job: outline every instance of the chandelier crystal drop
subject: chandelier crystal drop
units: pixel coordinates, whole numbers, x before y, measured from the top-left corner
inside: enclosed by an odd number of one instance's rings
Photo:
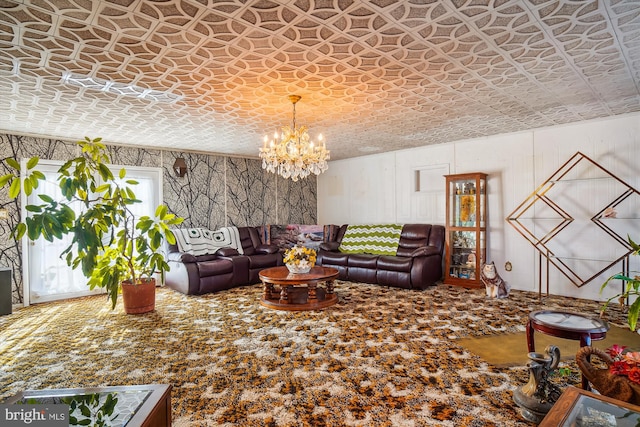
[[[310,138],[306,126],[297,127],[295,105],[302,98],[297,95],[290,95],[289,98],[293,105],[293,118],[292,127],[284,126],[280,135],[276,132],[271,140],[265,135],[263,146],[260,150],[259,156],[262,160],[262,168],[272,173],[277,173],[286,179],[290,178],[294,181],[308,177],[311,173],[318,175],[328,169],[327,161],[330,157],[330,153],[323,140],[322,135],[318,135],[318,142],[314,143]]]

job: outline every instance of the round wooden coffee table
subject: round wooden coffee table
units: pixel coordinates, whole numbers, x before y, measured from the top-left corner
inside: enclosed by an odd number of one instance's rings
[[[334,268],[317,266],[312,268],[308,273],[290,273],[286,266],[265,269],[259,273],[259,277],[265,287],[260,302],[263,306],[275,309],[290,311],[316,310],[332,306],[338,302],[338,297],[334,292],[333,283],[338,275],[338,270]],[[319,282],[325,282],[325,288],[318,287]]]

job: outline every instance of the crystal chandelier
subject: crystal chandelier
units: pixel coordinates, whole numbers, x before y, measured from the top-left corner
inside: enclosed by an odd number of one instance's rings
[[[281,136],[276,132],[271,142],[265,135],[263,146],[260,150],[259,156],[262,160],[262,168],[270,172],[279,174],[285,179],[290,178],[294,181],[307,177],[311,173],[318,175],[328,169],[327,161],[330,156],[321,135],[318,136],[318,144],[311,141],[306,126],[296,127],[295,105],[302,97],[297,95],[290,95],[289,98],[293,105],[293,120],[292,127],[283,126]]]

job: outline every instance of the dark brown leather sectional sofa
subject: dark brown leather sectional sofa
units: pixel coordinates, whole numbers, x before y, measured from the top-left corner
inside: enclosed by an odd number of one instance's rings
[[[338,269],[339,273],[339,279],[344,280],[392,286],[410,289],[423,289],[434,284],[442,278],[443,269],[442,265],[445,240],[445,230],[443,226],[424,224],[405,224],[402,229],[399,245],[396,256],[342,253],[338,249],[346,231],[347,225],[342,226],[336,230],[334,236],[327,236],[329,241],[322,243],[318,254],[317,263],[321,265]]]
[[[167,273],[165,283],[167,287],[189,295],[199,295],[232,288],[238,286],[257,283],[260,281],[258,275],[259,271],[266,268],[282,265],[282,255],[276,245],[263,244],[260,237],[260,227],[238,227],[239,234],[244,254],[240,254],[236,249],[228,248],[220,249],[214,254],[195,256],[189,253],[179,252],[177,246],[170,245],[167,261],[171,268]]]
[[[348,225],[324,227],[328,230],[318,252],[317,264],[336,268],[339,272],[339,279],[412,289],[423,289],[434,284],[442,278],[442,266],[445,235],[444,226],[424,224],[405,224],[402,229],[397,256],[370,255],[366,254],[347,254],[340,252],[338,248]],[[244,254],[240,255],[237,250],[229,248],[220,249],[214,254],[195,256],[188,253],[179,252],[176,246],[170,246],[167,259],[171,269],[166,275],[166,286],[188,295],[199,295],[245,285],[259,283],[259,271],[266,268],[282,265],[282,254],[277,246],[263,243],[261,239],[261,227],[238,227],[239,233]]]

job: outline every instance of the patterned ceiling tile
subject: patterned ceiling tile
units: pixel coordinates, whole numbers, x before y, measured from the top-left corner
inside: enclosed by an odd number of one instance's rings
[[[293,93],[303,96],[296,109],[299,123],[308,125],[313,134],[324,133],[333,159],[547,126],[640,111],[640,0],[503,0],[494,2],[473,0],[405,1],[381,0],[292,0],[280,2],[265,0],[146,0],[0,0],[0,115],[0,131],[47,135],[71,139],[98,135],[111,142],[256,157],[263,135],[291,122],[291,106],[286,95]],[[68,76],[96,83],[85,88],[69,85]]]

